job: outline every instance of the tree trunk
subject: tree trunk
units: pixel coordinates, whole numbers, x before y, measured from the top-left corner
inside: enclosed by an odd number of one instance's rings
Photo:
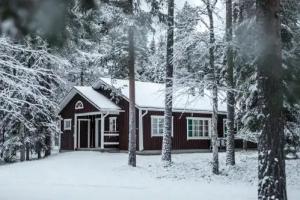
[[[232,0],[226,0],[226,31],[227,53],[227,71],[226,78],[228,90],[227,93],[227,134],[226,143],[227,141],[226,148],[226,165],[235,165],[235,159],[234,128],[234,121],[235,109],[234,107],[235,103],[234,90],[233,70],[234,66],[233,55],[232,40],[233,36],[232,29]]]
[[[41,150],[38,150],[37,153],[37,158],[40,159],[41,159]]]
[[[25,147],[23,144],[20,149],[20,160],[21,162],[25,161]]]
[[[20,148],[20,160],[21,162],[25,161],[25,128],[23,123],[20,124],[20,128],[21,142],[22,144]]]
[[[45,157],[52,155],[51,154],[51,144],[52,140],[51,142],[51,137],[50,133],[47,133],[45,139],[45,143],[46,147],[45,152]],[[45,131],[47,131],[46,129]]]
[[[29,161],[30,159],[30,148],[28,143],[26,143],[26,161]]]
[[[82,65],[80,75],[80,85],[83,86],[84,86],[84,70]],[[84,63],[81,64],[84,65]]]
[[[213,160],[212,164],[213,166],[212,170],[214,174],[219,174],[219,170],[218,149],[218,132],[217,128],[218,114],[218,90],[217,86],[218,84],[218,80],[217,71],[215,65],[215,54],[214,56],[215,46],[214,48],[215,43],[214,28],[213,11],[212,4],[211,6],[210,1],[207,1],[207,12],[208,12],[210,31],[209,29],[210,35],[210,42],[209,55],[209,59],[210,67],[212,71],[213,81],[212,91],[213,95],[212,99],[213,103],[212,124],[212,131],[211,140],[212,144]]]
[[[36,148],[37,158],[40,159],[41,159],[41,144],[38,140],[38,142],[36,142]]]
[[[170,165],[171,163],[171,156],[172,140],[171,136],[172,128],[172,113],[173,91],[173,57],[174,35],[174,0],[168,0],[168,21],[167,42],[167,60],[166,69],[165,102],[165,108],[164,125],[164,129],[162,147],[162,161],[167,162],[164,164]]]
[[[285,164],[283,146],[284,148],[284,137],[283,114],[283,83],[282,79],[283,73],[282,65],[280,23],[280,0],[257,0],[256,18],[258,26],[257,32],[258,30],[257,45],[258,49],[257,56],[258,83],[259,105],[264,118],[261,134],[259,138],[258,151],[258,159],[259,163],[258,168],[258,177],[259,181],[258,186],[258,199],[261,200],[274,199],[283,200],[287,200],[286,184]]]
[[[128,66],[129,68],[129,142],[128,146],[129,154],[128,164],[131,166],[136,167],[136,120],[135,99],[135,53],[134,32],[134,27],[131,25],[128,32],[129,50],[128,48],[129,54]],[[133,15],[133,1],[129,0],[129,14]]]

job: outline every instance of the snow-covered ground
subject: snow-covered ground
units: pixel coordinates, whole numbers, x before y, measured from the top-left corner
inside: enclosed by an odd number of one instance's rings
[[[78,200],[123,199],[140,200],[165,199],[180,200],[184,199],[225,200],[252,200],[256,199],[256,191],[257,159],[256,152],[238,152],[236,156],[237,158],[237,167],[226,168],[224,161],[225,154],[221,152],[220,159],[221,176],[212,175],[209,163],[211,156],[209,153],[179,154],[173,156],[174,164],[171,168],[165,168],[161,166],[160,160],[160,156],[138,156],[138,167],[134,168],[127,166],[127,154],[121,153],[77,152],[71,152],[54,155],[46,159],[0,166],[0,200]],[[300,160],[291,160],[287,162],[288,190],[289,200],[300,200]]]

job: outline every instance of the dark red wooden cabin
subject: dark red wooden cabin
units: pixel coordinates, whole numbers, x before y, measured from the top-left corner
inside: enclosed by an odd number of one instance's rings
[[[128,146],[128,121],[129,117],[128,84],[128,80],[113,80],[106,78],[102,78],[92,86],[86,86],[74,87],[64,99],[60,105],[61,127],[62,132],[61,136],[60,145],[60,150],[96,149],[103,150],[112,148],[122,150],[127,150]],[[209,150],[211,148],[210,141],[212,110],[209,97],[199,91],[198,96],[194,91],[191,93],[183,90],[179,90],[174,94],[173,117],[173,128],[172,145],[174,150],[194,150],[205,149]],[[156,150],[160,150],[162,146],[162,141],[164,93],[163,94],[164,85],[160,84],[136,81],[136,102],[137,146],[139,151]],[[226,105],[220,101],[219,106],[218,128],[219,142],[220,147],[225,147],[225,138],[224,138],[226,114]],[[236,139],[236,148],[242,148],[242,139]],[[249,142],[248,147],[255,147],[255,144]]]

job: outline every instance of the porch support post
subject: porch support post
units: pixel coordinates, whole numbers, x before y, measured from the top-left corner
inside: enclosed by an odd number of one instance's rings
[[[101,149],[104,149],[104,125],[105,125],[104,121],[105,117],[104,119],[104,115],[102,112],[101,117]]]
[[[96,117],[95,119],[95,148],[98,148],[99,146],[99,126],[98,128],[99,124],[99,119],[98,121]]]
[[[77,116],[75,113],[74,120],[74,128],[73,126],[74,130],[73,136],[74,142],[73,140],[74,144],[74,150],[76,150],[77,146]]]
[[[59,116],[59,124],[60,130],[58,139],[59,153],[61,150],[61,139],[63,127],[64,123],[63,125],[64,122],[62,117],[61,116],[60,114]]]
[[[143,118],[148,112],[148,110],[145,110],[147,111],[143,114],[142,110],[140,108],[139,111],[139,151],[143,151],[144,150],[143,139]]]
[[[88,148],[90,148],[90,119],[88,119]]]
[[[105,117],[110,113],[107,112],[106,114],[102,113],[101,114],[101,149],[104,149],[104,137],[105,123]]]

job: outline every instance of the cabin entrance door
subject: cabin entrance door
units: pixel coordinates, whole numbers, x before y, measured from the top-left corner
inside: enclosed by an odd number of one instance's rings
[[[78,144],[79,148],[90,148],[90,119],[78,119]]]

